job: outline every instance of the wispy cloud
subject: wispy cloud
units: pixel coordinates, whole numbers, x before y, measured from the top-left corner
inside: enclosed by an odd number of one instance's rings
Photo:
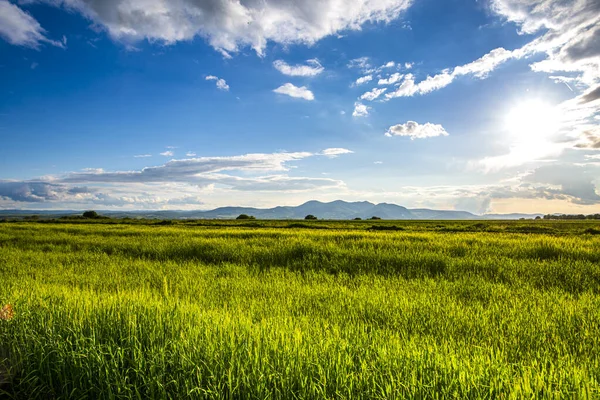
[[[320,63],[317,59],[311,59],[307,61],[307,65],[288,65],[285,61],[281,60],[276,60],[273,64],[276,69],[284,75],[293,76],[311,77],[322,73],[324,69]]]
[[[169,157],[170,157],[174,156],[174,152],[170,150],[168,150],[159,154],[162,156]]]
[[[153,156],[150,154],[141,154],[137,155],[134,155],[134,158],[147,158]]]
[[[38,21],[31,16],[16,5],[4,0],[0,0],[0,36],[10,44],[38,49],[41,43],[46,43],[58,47],[64,48],[66,44],[60,41],[56,41],[49,39],[46,35],[46,30],[42,28]]]
[[[318,154],[326,156],[330,158],[335,158],[339,156],[339,155],[348,154],[354,153],[354,152],[348,149],[342,148],[327,148]]]

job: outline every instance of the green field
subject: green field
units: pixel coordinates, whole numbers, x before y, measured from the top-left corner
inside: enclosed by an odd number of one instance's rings
[[[335,398],[360,399],[435,398],[600,398],[600,223],[587,221],[469,222],[368,221],[334,222],[253,221],[123,222],[107,221],[96,223],[0,223],[0,305],[13,304],[16,316],[9,320],[0,320],[0,397],[14,398],[135,399],[159,398],[300,399]]]

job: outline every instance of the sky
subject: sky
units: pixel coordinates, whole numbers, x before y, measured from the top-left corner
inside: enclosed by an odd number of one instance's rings
[[[308,200],[388,202],[410,207],[469,211],[475,213],[600,213],[600,2],[593,0],[347,0],[0,0],[0,209],[138,210],[145,209],[210,209],[222,206],[268,207],[300,204]]]

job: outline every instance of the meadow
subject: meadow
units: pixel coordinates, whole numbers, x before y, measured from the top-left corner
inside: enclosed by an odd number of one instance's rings
[[[278,399],[437,399],[600,398],[600,223],[592,221],[202,221],[173,222],[107,220],[90,223],[83,221],[0,222],[0,306],[11,303],[15,317],[0,319],[0,396],[12,399],[165,399],[169,398]]]

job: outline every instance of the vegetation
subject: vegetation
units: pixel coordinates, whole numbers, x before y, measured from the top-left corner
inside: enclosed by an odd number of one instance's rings
[[[237,217],[235,218],[238,220],[254,220],[255,218],[254,216],[250,216],[246,214],[241,214]]]
[[[598,398],[600,394],[600,271],[600,228],[595,221],[424,221],[317,221],[311,224],[286,221],[174,221],[167,227],[152,221],[80,220],[9,222],[0,225],[0,359],[0,398],[307,398]]]
[[[98,218],[99,216],[97,212],[95,211],[86,211],[81,215],[85,218],[92,218],[90,219]]]
[[[595,214],[585,215],[581,214],[577,215],[553,214],[547,214],[549,215],[544,215],[543,219],[556,220],[582,220],[589,219],[600,220],[600,214]]]
[[[308,220],[317,220],[317,217],[311,214],[308,215],[303,219]]]

